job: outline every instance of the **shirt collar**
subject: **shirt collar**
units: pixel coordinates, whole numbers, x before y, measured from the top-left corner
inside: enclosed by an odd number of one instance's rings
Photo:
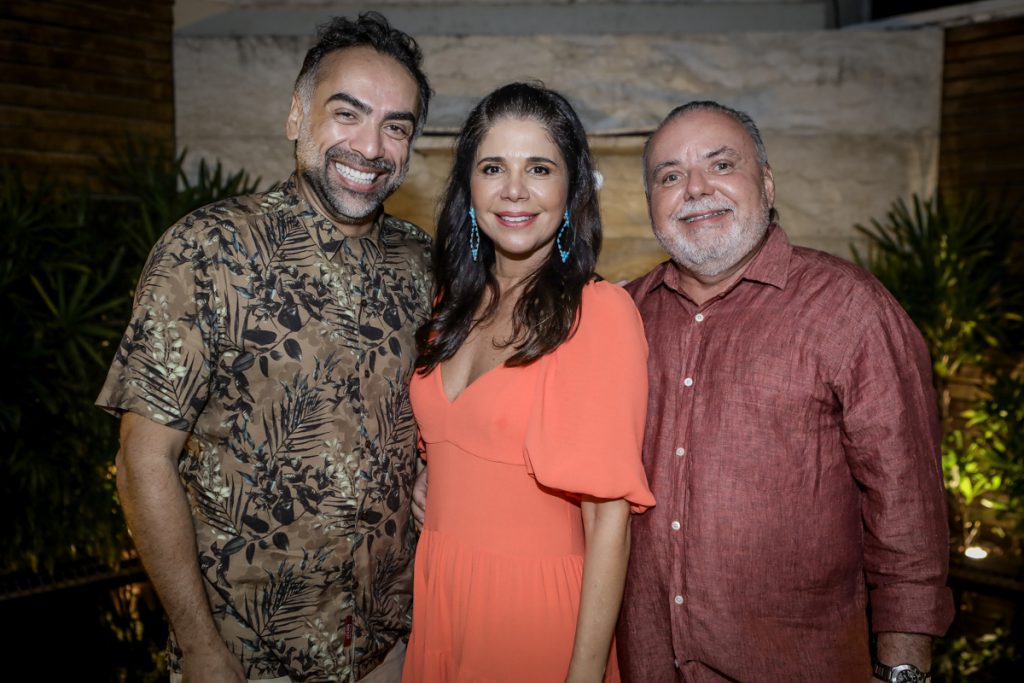
[[[776,222],[769,225],[768,234],[762,247],[744,272],[742,279],[770,285],[780,289],[784,290],[788,281],[789,265],[793,248],[784,231]]]
[[[281,186],[284,202],[296,212],[302,224],[329,259],[333,258],[345,240],[358,239],[363,252],[377,258],[386,253],[386,245],[382,235],[385,215],[381,210],[368,233],[357,238],[347,236],[328,219],[314,209],[310,203],[306,201],[299,190],[295,173],[293,172],[286,182]]]
[[[759,250],[745,270],[741,279],[766,284],[781,289],[785,289],[788,279],[790,257],[792,253],[792,246],[782,228],[776,223],[772,223],[768,229],[766,238]],[[679,293],[684,292],[678,269],[671,261],[666,261],[653,272],[644,289],[649,292],[662,285]]]

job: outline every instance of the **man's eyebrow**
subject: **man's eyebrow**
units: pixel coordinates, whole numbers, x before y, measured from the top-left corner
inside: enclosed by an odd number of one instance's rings
[[[369,105],[361,100],[345,92],[341,91],[328,98],[327,103],[338,101],[345,102],[360,112],[367,115],[373,113],[373,108]],[[406,111],[397,111],[393,112],[387,112],[384,117],[384,121],[406,121],[415,125],[416,121],[416,117],[412,112]]]
[[[412,112],[404,111],[397,111],[393,112],[388,112],[384,117],[384,121],[407,121],[415,125],[416,121],[416,117]]]
[[[704,159],[711,159],[720,156],[740,157],[740,155],[738,151],[728,146],[723,146],[719,148],[711,151],[704,155]]]
[[[344,92],[337,92],[329,97],[327,101],[328,104],[335,101],[341,101],[350,105],[362,113],[367,114],[372,113],[373,109],[369,105],[355,97]]]
[[[675,159],[671,160],[667,160],[658,164],[651,169],[650,176],[654,176],[666,168],[680,165],[680,161]]]

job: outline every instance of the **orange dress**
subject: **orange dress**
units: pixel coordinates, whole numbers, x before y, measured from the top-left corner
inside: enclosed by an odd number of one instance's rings
[[[654,504],[640,461],[647,399],[646,344],[639,315],[624,289],[599,281],[585,287],[578,331],[554,352],[525,367],[500,366],[479,377],[453,401],[447,399],[439,368],[412,380],[411,397],[429,467],[427,513],[415,560],[413,627],[404,664],[403,683],[563,683],[571,656],[582,586],[584,534],[579,501],[581,494],[608,499],[627,498],[636,512]],[[605,681],[620,681],[613,646]]]

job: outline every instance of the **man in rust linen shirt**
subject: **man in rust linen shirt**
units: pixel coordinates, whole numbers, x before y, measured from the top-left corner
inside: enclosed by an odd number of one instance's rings
[[[193,212],[171,227],[156,244],[142,275],[129,325],[97,403],[123,416],[117,476],[120,499],[141,558],[169,616],[173,632],[169,662],[172,682],[267,680],[398,682],[408,628],[414,539],[409,516],[409,494],[416,472],[416,430],[407,393],[415,358],[414,332],[430,312],[429,238],[411,224],[383,214],[382,203],[405,178],[412,141],[424,124],[430,92],[415,42],[373,13],[326,24],[302,65],[285,131],[296,144],[296,174],[271,191],[221,201]]]
[[[920,334],[897,303],[873,277],[845,261],[818,251],[792,246],[775,219],[773,178],[759,133],[750,118],[713,102],[682,106],[669,115],[649,141],[644,154],[645,183],[654,232],[673,259],[628,286],[643,316],[650,345],[650,405],[643,460],[659,505],[632,522],[633,548],[617,643],[625,679],[629,683],[736,681],[871,681],[870,639],[877,637],[877,662],[929,671],[931,638],[945,632],[954,611],[947,587],[948,536],[929,355]],[[907,674],[880,672],[882,680],[924,680],[908,668]]]

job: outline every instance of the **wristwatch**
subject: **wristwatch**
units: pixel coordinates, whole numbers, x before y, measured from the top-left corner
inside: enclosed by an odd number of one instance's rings
[[[890,683],[928,683],[931,678],[931,674],[922,671],[912,664],[902,664],[891,667],[887,665],[875,662],[873,666],[873,673],[875,678]]]

